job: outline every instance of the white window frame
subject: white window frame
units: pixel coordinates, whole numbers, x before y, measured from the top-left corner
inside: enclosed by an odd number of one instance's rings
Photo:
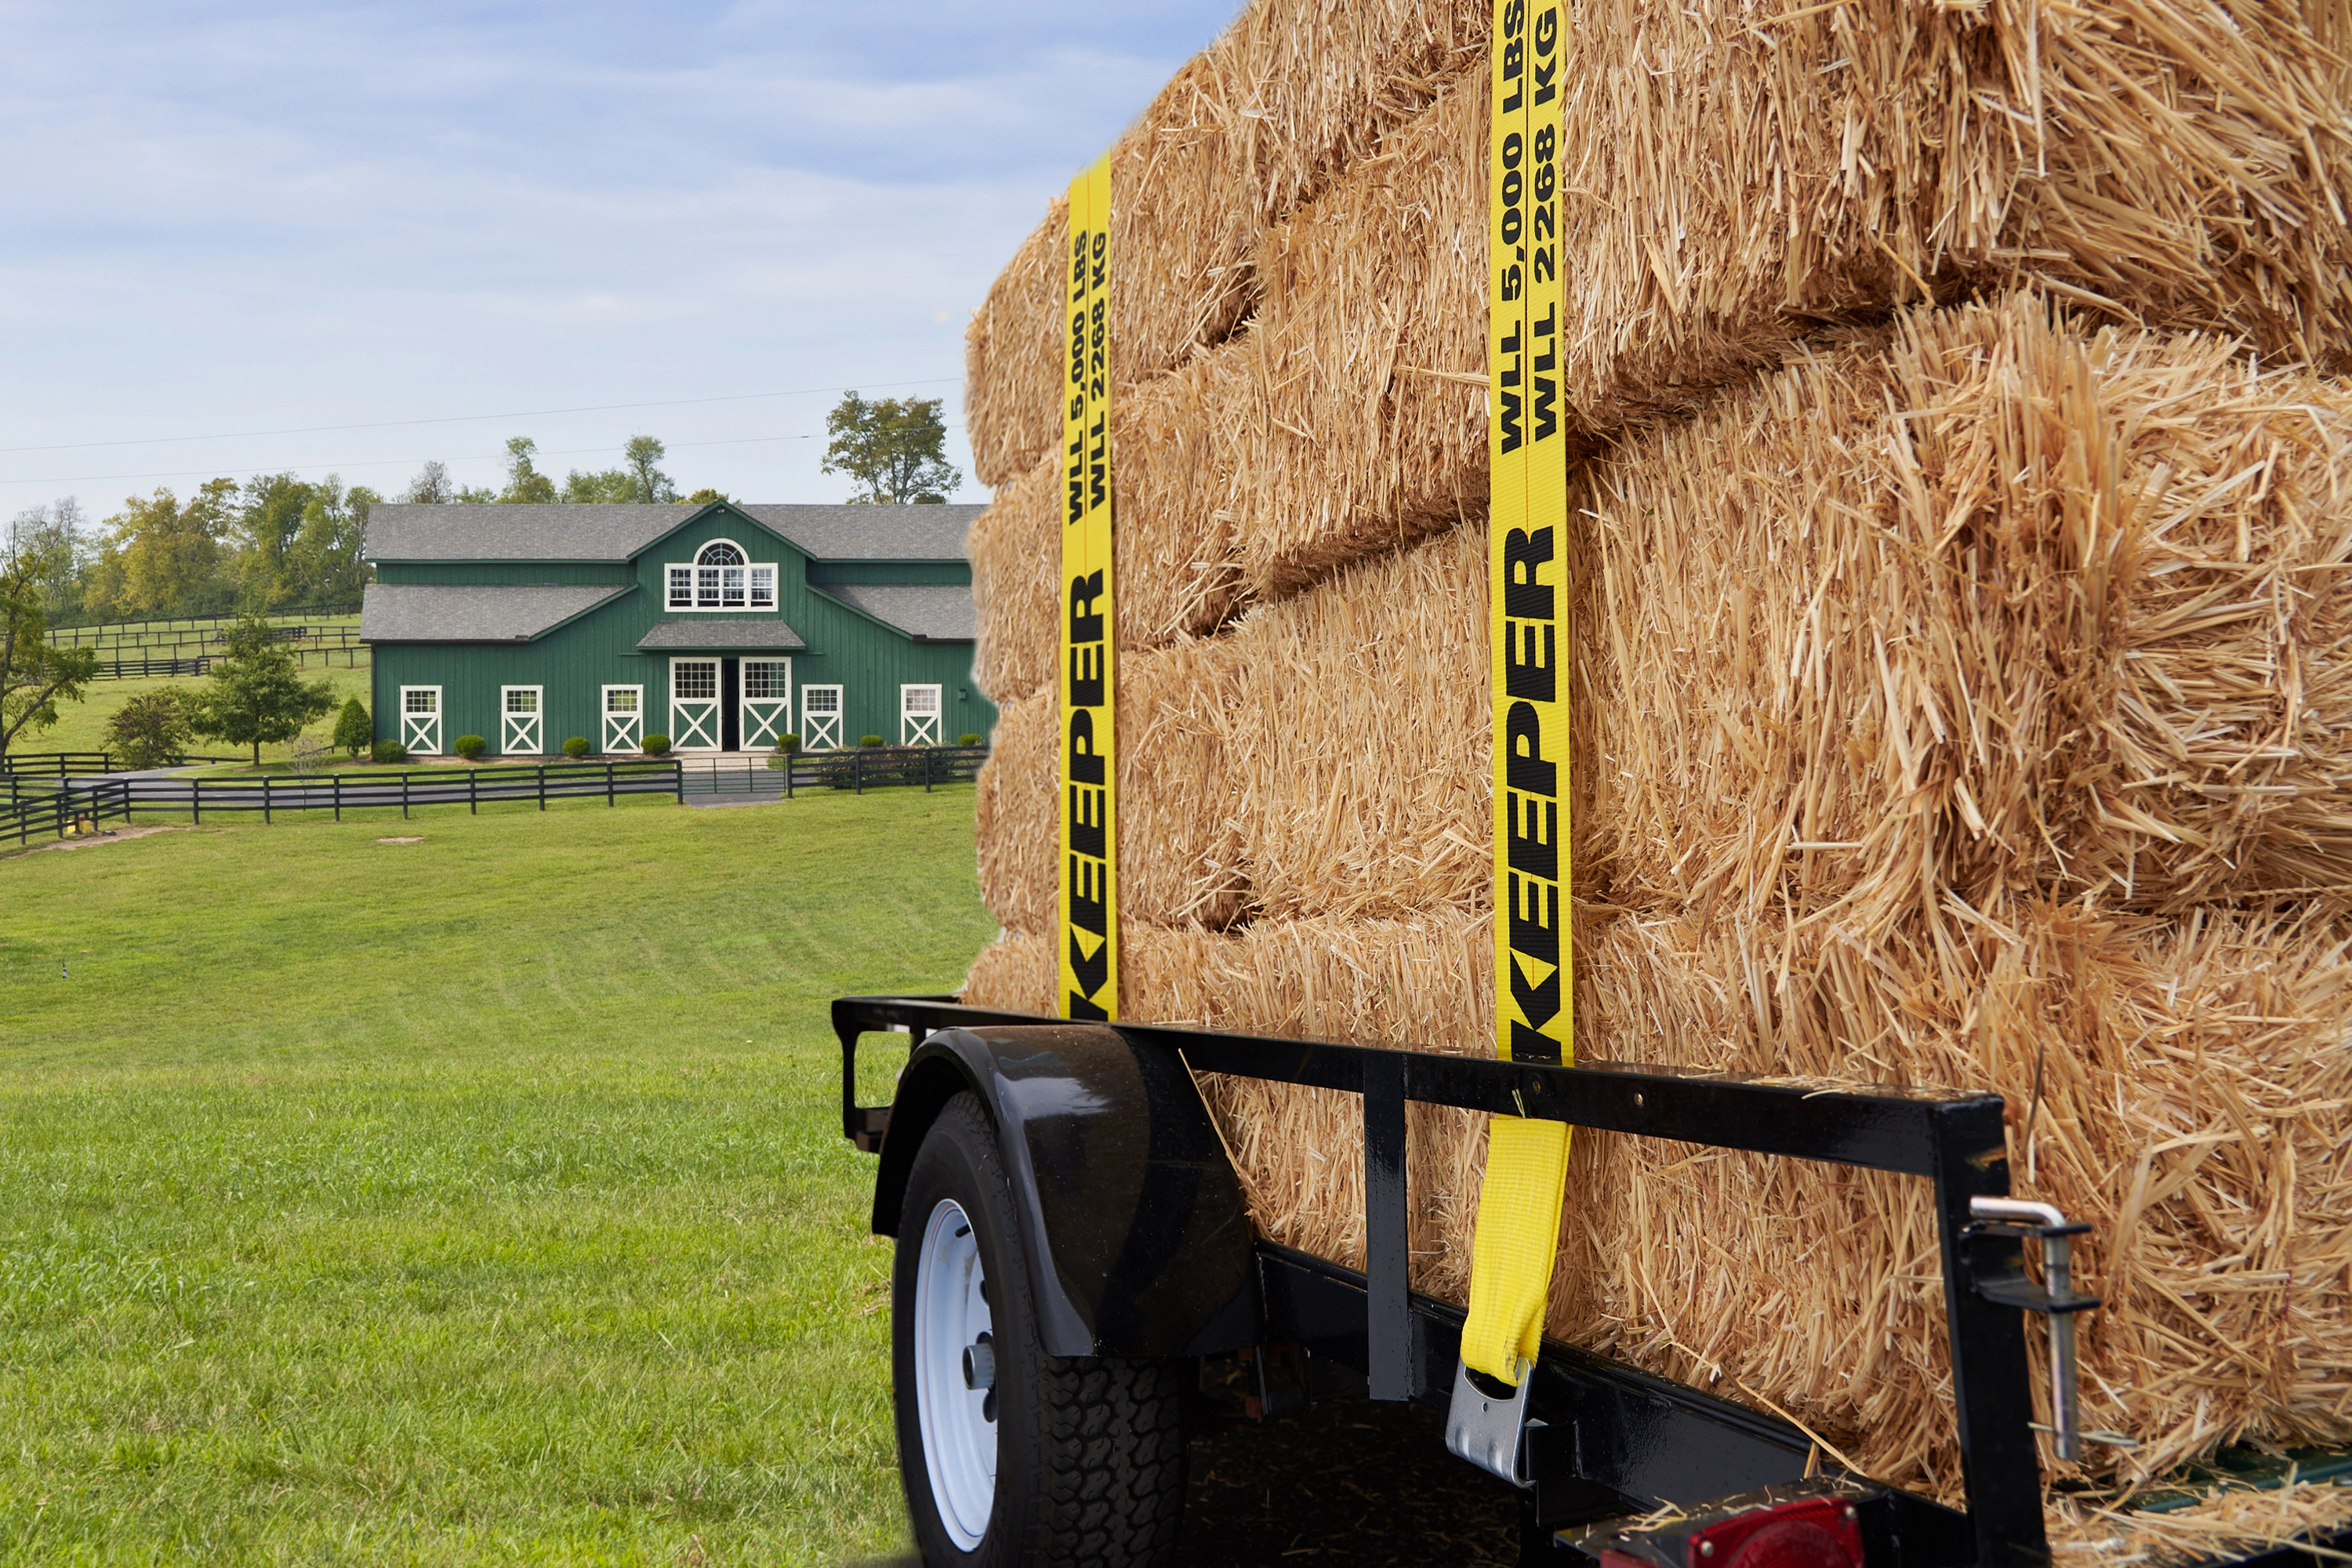
[[[776,563],[752,561],[749,552],[732,539],[719,538],[708,541],[697,548],[694,561],[665,563],[665,610],[670,613],[698,614],[773,613],[778,607],[779,570]],[[700,558],[714,547],[722,544],[733,549],[745,563],[738,567],[703,566]],[[737,603],[725,602],[730,590],[737,595]],[[729,573],[739,574],[738,581],[729,583]]]
[[[413,753],[434,755],[442,754],[442,739],[446,708],[441,686],[404,686],[399,688],[399,736],[402,744]],[[410,693],[431,693],[432,709],[429,714],[411,713],[409,706]]]
[[[899,744],[904,745],[940,745],[943,716],[943,690],[940,685],[934,683],[901,684],[900,731]],[[929,693],[930,706],[928,715],[918,711],[913,705],[915,693]]]
[[[636,752],[642,750],[645,689],[642,685],[607,685],[603,688],[600,711],[602,719],[602,752],[607,755]],[[622,692],[633,694],[635,700],[634,710],[625,711],[616,710],[613,706],[614,695]]]
[[[841,749],[845,707],[843,686],[835,685],[803,685],[800,689],[802,719],[806,728],[803,733],[803,748],[811,751]],[[830,713],[820,712],[811,698],[817,693],[830,694],[833,705]]]
[[[719,656],[701,657],[673,657],[669,662],[669,698],[671,750],[679,752],[715,752],[723,750],[723,730],[721,722],[723,701],[723,672]],[[678,679],[683,668],[708,665],[712,674],[712,694],[709,697],[681,698],[678,693]],[[697,717],[688,710],[700,709],[707,703],[707,711]]]
[[[499,755],[543,755],[545,752],[545,690],[542,685],[508,685],[500,687],[499,706]],[[518,715],[508,706],[511,694],[525,691],[533,694],[533,709],[528,715]]]
[[[746,656],[739,660],[739,736],[742,751],[772,750],[793,727],[793,668],[790,658],[772,658]],[[752,666],[761,664],[781,667],[781,679],[769,697],[751,697],[750,673]]]

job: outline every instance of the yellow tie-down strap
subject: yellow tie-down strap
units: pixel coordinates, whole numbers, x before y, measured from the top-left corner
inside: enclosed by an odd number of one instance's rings
[[[1560,8],[1556,0],[1497,0],[1495,9],[1490,160],[1490,637],[1493,660],[1496,1048],[1503,1058],[1556,1064],[1572,1060],[1569,596],[1566,577],[1566,445],[1560,430],[1559,357],[1563,332],[1557,189],[1561,101]],[[1538,1355],[1561,1219],[1570,1129],[1559,1121],[1493,1117],[1475,1232],[1463,1360],[1469,1368],[1515,1385]]]
[[[1107,1021],[1117,1017],[1119,989],[1117,904],[1115,637],[1113,628],[1113,531],[1108,424],[1107,303],[1109,274],[1110,163],[1108,154],[1070,184],[1068,245],[1065,268],[1065,425],[1059,676],[1062,741],[1058,784],[1059,1016]]]

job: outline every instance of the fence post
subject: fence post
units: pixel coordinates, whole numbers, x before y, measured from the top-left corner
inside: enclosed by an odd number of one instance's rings
[[[614,792],[614,764],[608,759],[604,763],[604,770],[606,777],[608,808],[615,804]]]
[[[932,752],[928,747],[923,752],[924,786],[927,793],[930,793],[932,786]]]
[[[334,820],[339,823],[341,819],[341,776],[339,772],[331,775]]]
[[[547,795],[546,763],[537,765],[538,809],[543,813],[546,809]]]
[[[683,772],[683,762],[674,759],[671,763],[676,803],[684,805]]]
[[[201,790],[204,780],[200,777],[190,779],[194,826],[201,826]]]
[[[271,809],[271,792],[272,779],[266,774],[262,780],[264,799],[265,825],[270,825],[272,821]]]
[[[861,746],[854,754],[854,771],[855,793],[862,796],[863,780],[863,761],[866,749]]]
[[[403,820],[407,820],[410,815],[409,799],[409,785],[410,774],[404,770],[400,776],[402,797]]]
[[[470,815],[478,815],[478,794],[477,785],[478,774],[468,766],[468,800]]]

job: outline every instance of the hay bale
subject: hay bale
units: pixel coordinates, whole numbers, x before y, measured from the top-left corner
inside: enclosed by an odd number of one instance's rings
[[[2281,894],[2352,904],[2352,387],[2296,370],[2257,372],[2211,339],[2098,331],[2022,298],[1929,313],[1799,362],[1699,417],[1628,442],[1582,472],[1575,499],[1579,898],[1746,920],[1780,910],[1874,930],[1955,896],[1975,910],[2025,893],[2154,913]],[[1199,811],[1234,819],[1240,878],[1264,915],[1390,916],[1484,900],[1491,873],[1484,525],[1476,524],[1259,609],[1192,655],[1229,682],[1218,775],[1166,773],[1153,789],[1194,789]],[[1129,689],[1121,713],[1148,728],[1153,699]]]
[[[1559,163],[1570,317],[1586,325],[1565,353],[1560,393],[1570,437],[1588,451],[1630,426],[1686,412],[1831,322],[2024,283],[2125,321],[2242,334],[2264,353],[2335,365],[2352,349],[2352,238],[2343,211],[2352,194],[2352,74],[2341,49],[2352,28],[2344,3],[2215,6],[2187,15],[2126,6],[2084,17],[2046,8],[1936,9],[1900,0],[1862,0],[1769,26],[1728,0],[1680,8],[1616,0],[1568,34],[1563,75],[1571,90]],[[1407,543],[1476,508],[1485,469],[1484,83],[1476,77],[1438,95],[1418,121],[1391,122],[1377,150],[1255,242],[1255,312],[1249,331],[1217,352],[1247,369],[1215,391],[1185,461],[1202,511],[1225,510],[1226,558],[1252,599],[1280,598],[1355,556]],[[1137,526],[1180,529],[1194,552],[1219,531],[1161,508]],[[1059,434],[1051,375],[1041,372],[1037,452]]]
[[[1115,375],[1134,382],[1162,373],[1230,334],[1254,300],[1251,255],[1263,231],[1370,151],[1384,132],[1421,112],[1444,81],[1481,65],[1490,27],[1485,8],[1443,0],[1258,0],[1163,89],[1113,148],[1115,202],[1112,236],[1118,268],[1111,299]],[[1066,205],[1056,201],[995,283],[967,332],[966,423],[979,480],[992,489],[1011,482],[1059,444],[1062,300],[1058,267],[1066,231]]]
[[[1059,458],[1050,455],[997,491],[992,504],[974,521],[966,542],[978,626],[972,674],[981,689],[1001,708],[1044,688],[1053,680],[1059,649],[1055,635],[1062,492]]]
[[[1633,444],[1589,469],[1586,500],[1603,582],[1580,626],[1603,795],[1585,813],[1619,902],[1707,908],[1720,919],[1815,911],[1865,931],[1957,898],[1979,910],[2021,891],[2155,912],[2280,894],[2352,902],[2352,386],[2297,370],[2260,371],[2212,339],[2082,329],[2025,297],[1908,318],[1893,335],[1794,365],[1703,417]]]
[[[1830,927],[1769,922],[1706,930],[1692,918],[1624,919],[1579,929],[1580,1057],[1824,1079],[1999,1091],[2008,1097],[2019,1190],[2095,1223],[2083,1276],[2108,1302],[2083,1334],[2086,1422],[2139,1438],[2140,1450],[2094,1449],[2090,1464],[2110,1480],[2156,1476],[2226,1441],[2335,1442],[2352,1436],[2352,1173],[2341,1156],[2352,1136],[2352,972],[2341,923],[2252,915],[2114,920],[2042,904],[1958,940],[1863,942]],[[1915,1180],[1611,1135],[1578,1136],[1548,1332],[1747,1402],[1781,1405],[1835,1442],[1867,1473],[1952,1494],[1959,1488],[1929,1192]],[[1484,1055],[1491,1047],[1491,928],[1486,916],[1459,912],[1406,921],[1267,921],[1220,938],[1192,932],[1126,994],[1129,1017]],[[1214,1078],[1204,1089],[1240,1164],[1257,1223],[1270,1239],[1360,1265],[1361,1115],[1350,1096]],[[1463,1300],[1483,1140],[1477,1118],[1416,1107],[1411,1143],[1414,1286]],[[1162,934],[1140,929],[1129,951],[1147,952]]]
[[[1123,920],[1221,928],[1237,918],[1247,901],[1247,883],[1240,869],[1239,830],[1228,806],[1221,711],[1232,700],[1233,667],[1223,646],[1193,642],[1126,656],[1119,672],[1119,907]],[[1050,688],[1002,709],[991,754],[980,775],[976,805],[982,900],[1002,925],[1027,931],[1051,931],[1055,924],[1059,714],[1056,693]]]

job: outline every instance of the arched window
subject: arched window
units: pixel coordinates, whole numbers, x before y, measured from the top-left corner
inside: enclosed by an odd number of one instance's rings
[[[711,540],[698,552],[691,563],[674,563],[667,565],[667,607],[671,610],[773,610],[777,605],[777,567],[772,563],[751,563],[745,552],[731,540]]]

